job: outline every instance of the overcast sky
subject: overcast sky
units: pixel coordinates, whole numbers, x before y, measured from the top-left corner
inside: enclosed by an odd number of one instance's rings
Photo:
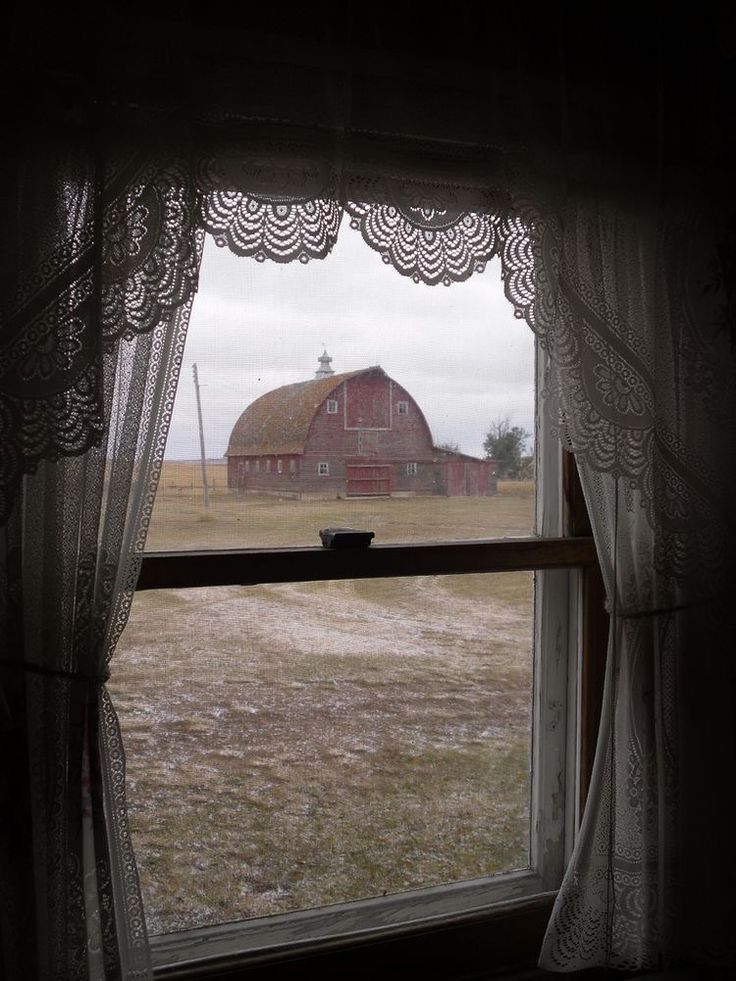
[[[507,415],[512,423],[534,432],[534,337],[524,321],[517,320],[503,293],[498,260],[489,264],[484,272],[449,287],[418,284],[396,272],[344,220],[335,249],[325,260],[282,264],[237,257],[207,236],[198,293],[195,299],[166,455],[170,459],[196,459],[199,453],[192,365],[198,363],[207,458],[223,457],[233,425],[249,403],[272,388],[314,377],[318,357],[326,346],[337,374],[378,364],[415,398],[427,418],[435,443],[458,443],[463,452],[483,456],[483,439],[492,421]]]

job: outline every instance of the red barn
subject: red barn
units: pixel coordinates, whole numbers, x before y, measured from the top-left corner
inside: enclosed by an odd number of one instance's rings
[[[246,408],[233,428],[226,454],[228,461],[228,487],[242,491],[297,496],[343,496],[432,494],[450,496],[478,496],[496,493],[495,461],[485,460],[435,447],[424,414],[409,393],[377,366],[336,375],[329,366],[331,358],[324,352],[315,379],[281,387],[263,395]]]

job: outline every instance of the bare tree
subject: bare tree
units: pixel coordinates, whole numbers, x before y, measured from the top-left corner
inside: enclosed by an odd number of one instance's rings
[[[523,460],[526,442],[532,435],[520,426],[511,426],[509,416],[492,421],[483,444],[486,458],[498,460],[497,476],[513,479],[520,479],[524,460]]]

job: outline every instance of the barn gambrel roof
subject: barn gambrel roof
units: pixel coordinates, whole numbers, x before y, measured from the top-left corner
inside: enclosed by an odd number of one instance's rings
[[[379,366],[310,380],[280,387],[261,396],[247,407],[237,421],[231,434],[226,456],[235,456],[255,454],[291,454],[303,452],[310,425],[321,404],[347,379],[370,373],[385,374]]]

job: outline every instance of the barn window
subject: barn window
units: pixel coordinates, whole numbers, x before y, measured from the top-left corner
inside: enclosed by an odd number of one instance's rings
[[[250,466],[250,462],[247,458],[244,463],[244,471],[245,473],[249,473]]]
[[[408,415],[408,401],[397,401],[397,415]]]
[[[265,461],[265,472],[270,474],[271,470],[271,465],[272,463],[271,458],[266,458]]]
[[[295,474],[297,469],[297,462],[295,458],[291,458],[289,462],[289,471],[291,474]]]
[[[407,475],[412,475],[412,476],[417,474],[417,462],[408,462],[406,465],[406,471]]]
[[[259,474],[261,467],[261,460],[260,458],[256,458],[255,463],[255,472]]]
[[[277,473],[281,474],[283,471],[283,463],[282,459],[277,459]]]
[[[329,463],[321,460],[318,464],[318,473],[320,476],[329,475]]]
[[[333,399],[328,399],[326,404],[327,406],[327,414],[337,414],[338,410],[338,401]]]

